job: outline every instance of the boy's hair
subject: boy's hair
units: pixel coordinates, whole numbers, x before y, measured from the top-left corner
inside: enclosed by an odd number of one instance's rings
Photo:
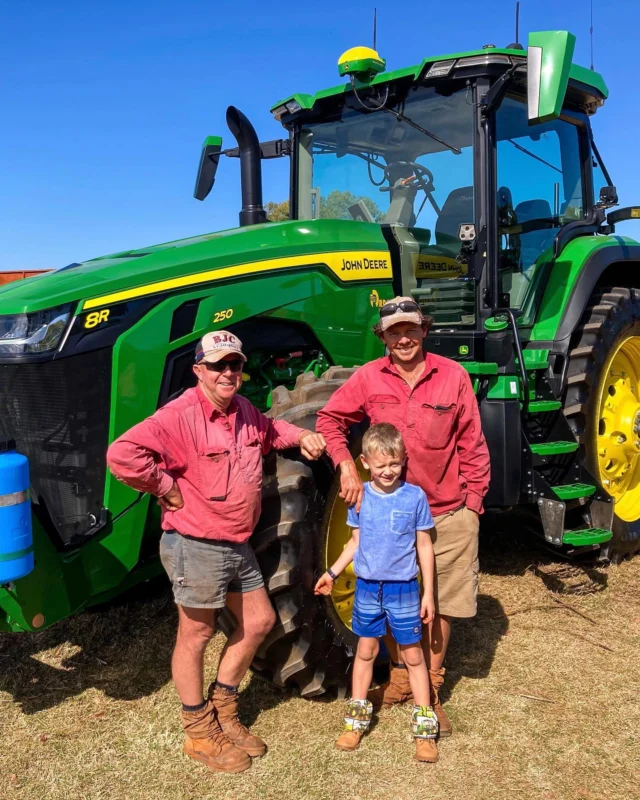
[[[365,432],[362,442],[362,450],[365,457],[376,451],[380,452],[386,455],[401,457],[405,455],[406,450],[402,435],[398,429],[393,425],[389,423],[380,423],[372,426]]]

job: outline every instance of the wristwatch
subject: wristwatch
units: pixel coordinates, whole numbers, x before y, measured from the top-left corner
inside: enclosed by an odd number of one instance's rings
[[[327,573],[334,581],[337,579],[338,575],[335,574],[331,568],[329,568],[327,569]]]

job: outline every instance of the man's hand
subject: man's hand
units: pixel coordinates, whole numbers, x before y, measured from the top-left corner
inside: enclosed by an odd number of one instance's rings
[[[326,571],[320,578],[317,582],[314,589],[314,594],[317,595],[321,594],[326,596],[330,595],[334,585],[334,581]]]
[[[317,460],[324,452],[326,448],[326,442],[323,436],[308,430],[304,430],[300,435],[299,439],[301,454],[306,458],[310,460]]]
[[[339,466],[341,475],[340,480],[340,496],[348,506],[355,506],[355,509],[359,514],[364,492],[364,486],[359,474],[355,463],[351,459],[340,462]]]
[[[420,612],[420,614],[423,624],[427,624],[433,621],[435,614],[435,605],[433,596],[428,595],[425,593],[422,598]]]
[[[175,480],[172,488],[164,495],[158,499],[159,505],[166,510],[173,511],[180,509],[184,506],[184,501],[180,490]]]

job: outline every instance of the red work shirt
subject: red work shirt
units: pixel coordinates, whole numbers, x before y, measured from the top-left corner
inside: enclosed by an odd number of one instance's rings
[[[116,478],[134,489],[160,497],[168,492],[176,481],[184,500],[183,508],[171,511],[162,509],[162,528],[198,538],[243,542],[251,536],[261,511],[262,459],[272,448],[283,449],[298,446],[301,429],[284,421],[276,421],[266,417],[241,395],[234,398],[226,414],[217,409],[197,386],[187,391],[114,441],[107,452],[107,464]]]
[[[340,462],[352,458],[347,443],[349,426],[360,422],[367,416],[372,424],[388,421],[402,432],[407,451],[407,480],[419,486],[426,492],[434,517],[464,505],[482,514],[482,500],[488,489],[490,474],[489,454],[481,427],[478,405],[467,372],[455,361],[427,352],[423,374],[412,390],[387,355],[363,366],[338,389],[319,413],[316,430],[325,437],[328,453],[337,467]]]

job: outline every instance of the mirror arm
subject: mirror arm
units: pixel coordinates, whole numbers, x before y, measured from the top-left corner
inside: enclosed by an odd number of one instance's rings
[[[480,106],[483,116],[487,116],[499,107],[509,87],[509,85],[515,74],[516,70],[520,68],[521,64],[514,64],[501,75],[481,99]]]

